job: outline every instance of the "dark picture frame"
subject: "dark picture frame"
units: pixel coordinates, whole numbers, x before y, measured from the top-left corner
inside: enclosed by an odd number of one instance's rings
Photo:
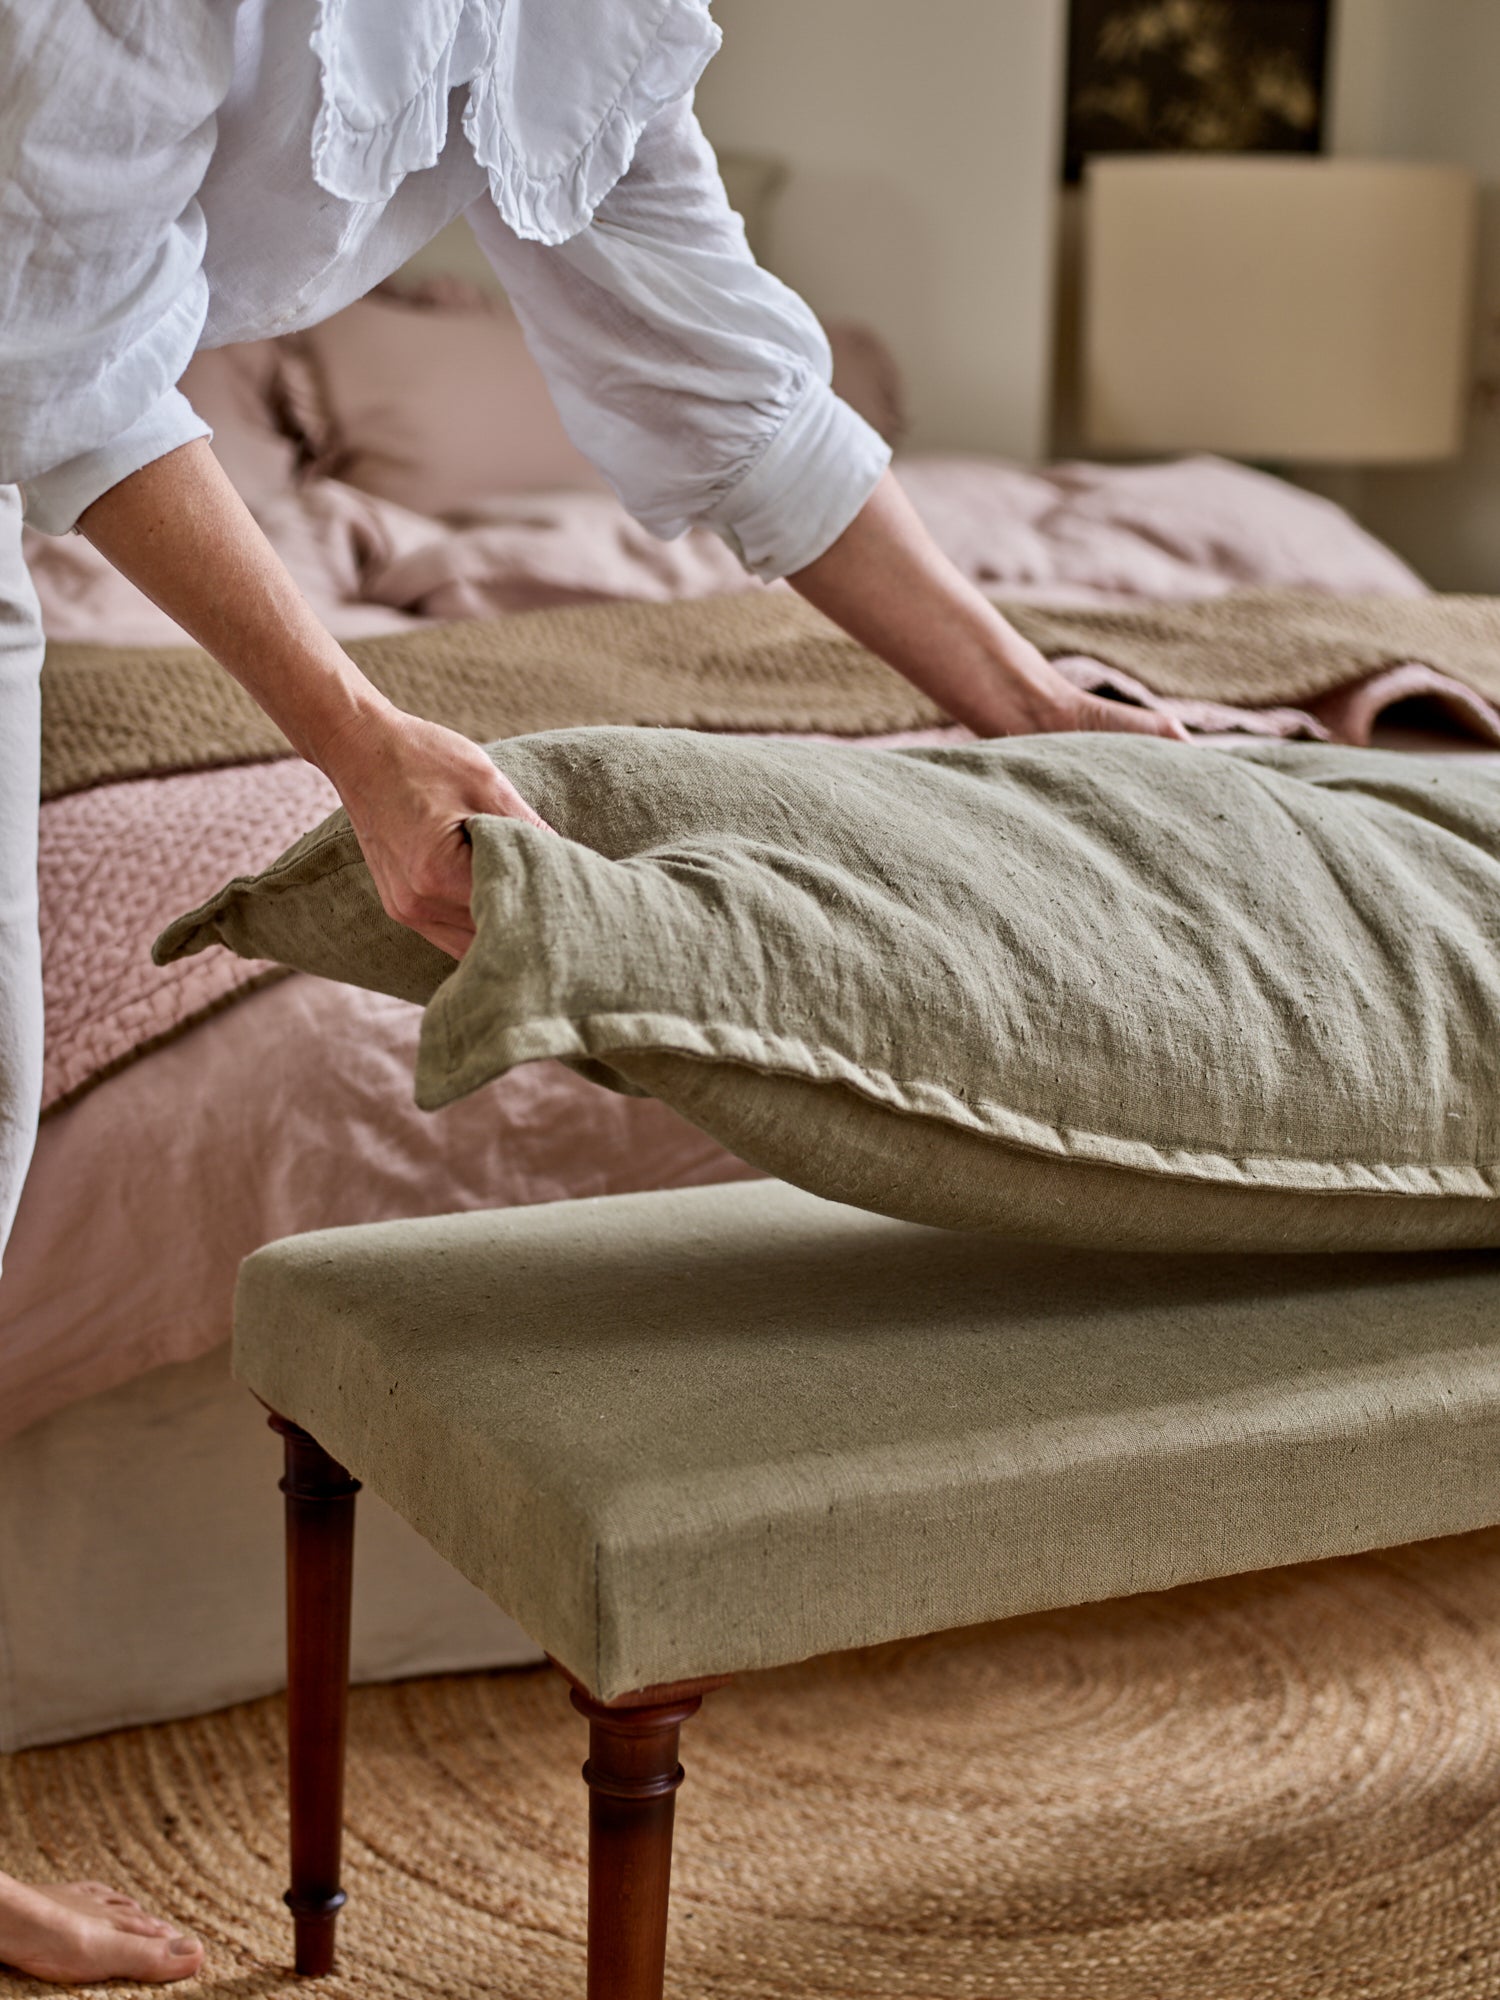
[[[1332,0],[1070,0],[1066,98],[1064,178],[1077,182],[1089,154],[1143,151],[1316,153],[1322,149]]]

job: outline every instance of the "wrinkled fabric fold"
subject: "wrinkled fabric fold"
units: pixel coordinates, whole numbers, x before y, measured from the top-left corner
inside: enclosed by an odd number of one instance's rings
[[[630,166],[641,134],[654,115],[691,93],[722,39],[703,0],[630,0],[604,8],[590,0],[452,0],[392,19],[361,0],[322,0],[311,43],[321,70],[322,102],[314,131],[313,170],[320,186],[343,201],[388,202],[407,175],[435,166],[446,144],[452,92],[467,89],[461,127],[503,220],[522,239],[556,246],[580,232]]]

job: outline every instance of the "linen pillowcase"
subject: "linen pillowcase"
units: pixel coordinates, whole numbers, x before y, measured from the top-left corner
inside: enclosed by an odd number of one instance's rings
[[[233,883],[158,941],[163,961],[214,943],[428,1002],[418,1072],[419,1102],[439,1107],[522,1062],[553,1056],[666,1101],[751,1163],[826,1196],[918,1221],[1087,1245],[1194,1250],[1393,1249],[1500,1243],[1500,1077],[1500,780],[1474,766],[1301,744],[1208,749],[1125,736],[1044,737],[938,750],[882,751],[629,729],[585,729],[506,741],[490,754],[563,838],[498,818],[473,821],[475,943],[459,966],[385,918],[347,822],[337,814],[262,876]]]

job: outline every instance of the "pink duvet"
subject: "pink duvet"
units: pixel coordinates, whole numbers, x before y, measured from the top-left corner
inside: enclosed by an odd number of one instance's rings
[[[938,541],[961,569],[987,591],[1048,600],[1198,596],[1258,585],[1359,594],[1411,594],[1425,588],[1411,570],[1335,505],[1281,481],[1211,457],[1142,466],[1065,465],[1037,470],[981,458],[935,457],[900,461],[901,482]],[[422,621],[614,598],[662,600],[758,588],[714,535],[698,530],[669,545],[653,540],[605,495],[572,492],[506,497],[459,520],[436,521],[328,479],[258,502],[257,516],[313,607],[336,636],[347,639]],[[51,638],[129,644],[172,643],[185,635],[83,540],[27,535],[26,550]]]
[[[320,1226],[745,1177],[748,1170],[657,1103],[604,1091],[554,1063],[528,1067],[435,1116],[417,1112],[410,1094],[420,1010],[398,1001],[295,974],[247,997],[47,1119],[7,1255],[0,1326],[0,1435],[160,1364],[191,1359],[228,1338],[234,1276],[241,1257],[266,1240]]]
[[[271,1237],[334,1223],[736,1177],[746,1170],[660,1106],[606,1093],[549,1064],[526,1069],[434,1118],[416,1111],[410,1093],[416,1011],[382,998],[296,976],[226,1004],[259,970],[218,951],[158,973],[146,953],[163,921],[232,873],[259,866],[330,806],[330,788],[308,766],[292,763],[116,786],[47,804],[42,819],[42,898],[49,1032],[46,1121],[0,1284],[0,1435],[167,1360],[189,1360],[226,1336],[233,1272],[244,1253]],[[1337,509],[1296,489],[1211,459],[1147,468],[1060,467],[1043,474],[976,460],[911,462],[904,474],[914,500],[959,565],[987,589],[1056,600],[1206,595],[1249,584],[1391,594],[1420,591],[1420,580]],[[431,522],[329,483],[278,499],[263,517],[319,611],[340,637],[433,616],[472,615],[607,596],[691,597],[742,582],[716,543],[693,536],[663,552],[598,495],[537,496],[462,524]],[[172,635],[168,622],[74,539],[32,551],[51,635],[144,643]],[[68,1097],[131,1050],[207,1013],[190,1031],[67,1103]]]

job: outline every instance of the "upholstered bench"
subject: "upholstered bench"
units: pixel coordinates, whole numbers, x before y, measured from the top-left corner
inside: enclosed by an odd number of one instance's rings
[[[320,1232],[268,1246],[244,1264],[237,1303],[236,1366],[287,1438],[292,1885],[299,1971],[331,1968],[336,1914],[354,1492],[365,1481],[524,1626],[563,1670],[590,1728],[589,1994],[596,2000],[656,2000],[662,1986],[679,1728],[707,1690],[734,1673],[843,1648],[1217,1575],[1470,1529],[1500,1521],[1500,1255],[1177,1257],[1051,1251],[887,1221],[766,1182]]]

